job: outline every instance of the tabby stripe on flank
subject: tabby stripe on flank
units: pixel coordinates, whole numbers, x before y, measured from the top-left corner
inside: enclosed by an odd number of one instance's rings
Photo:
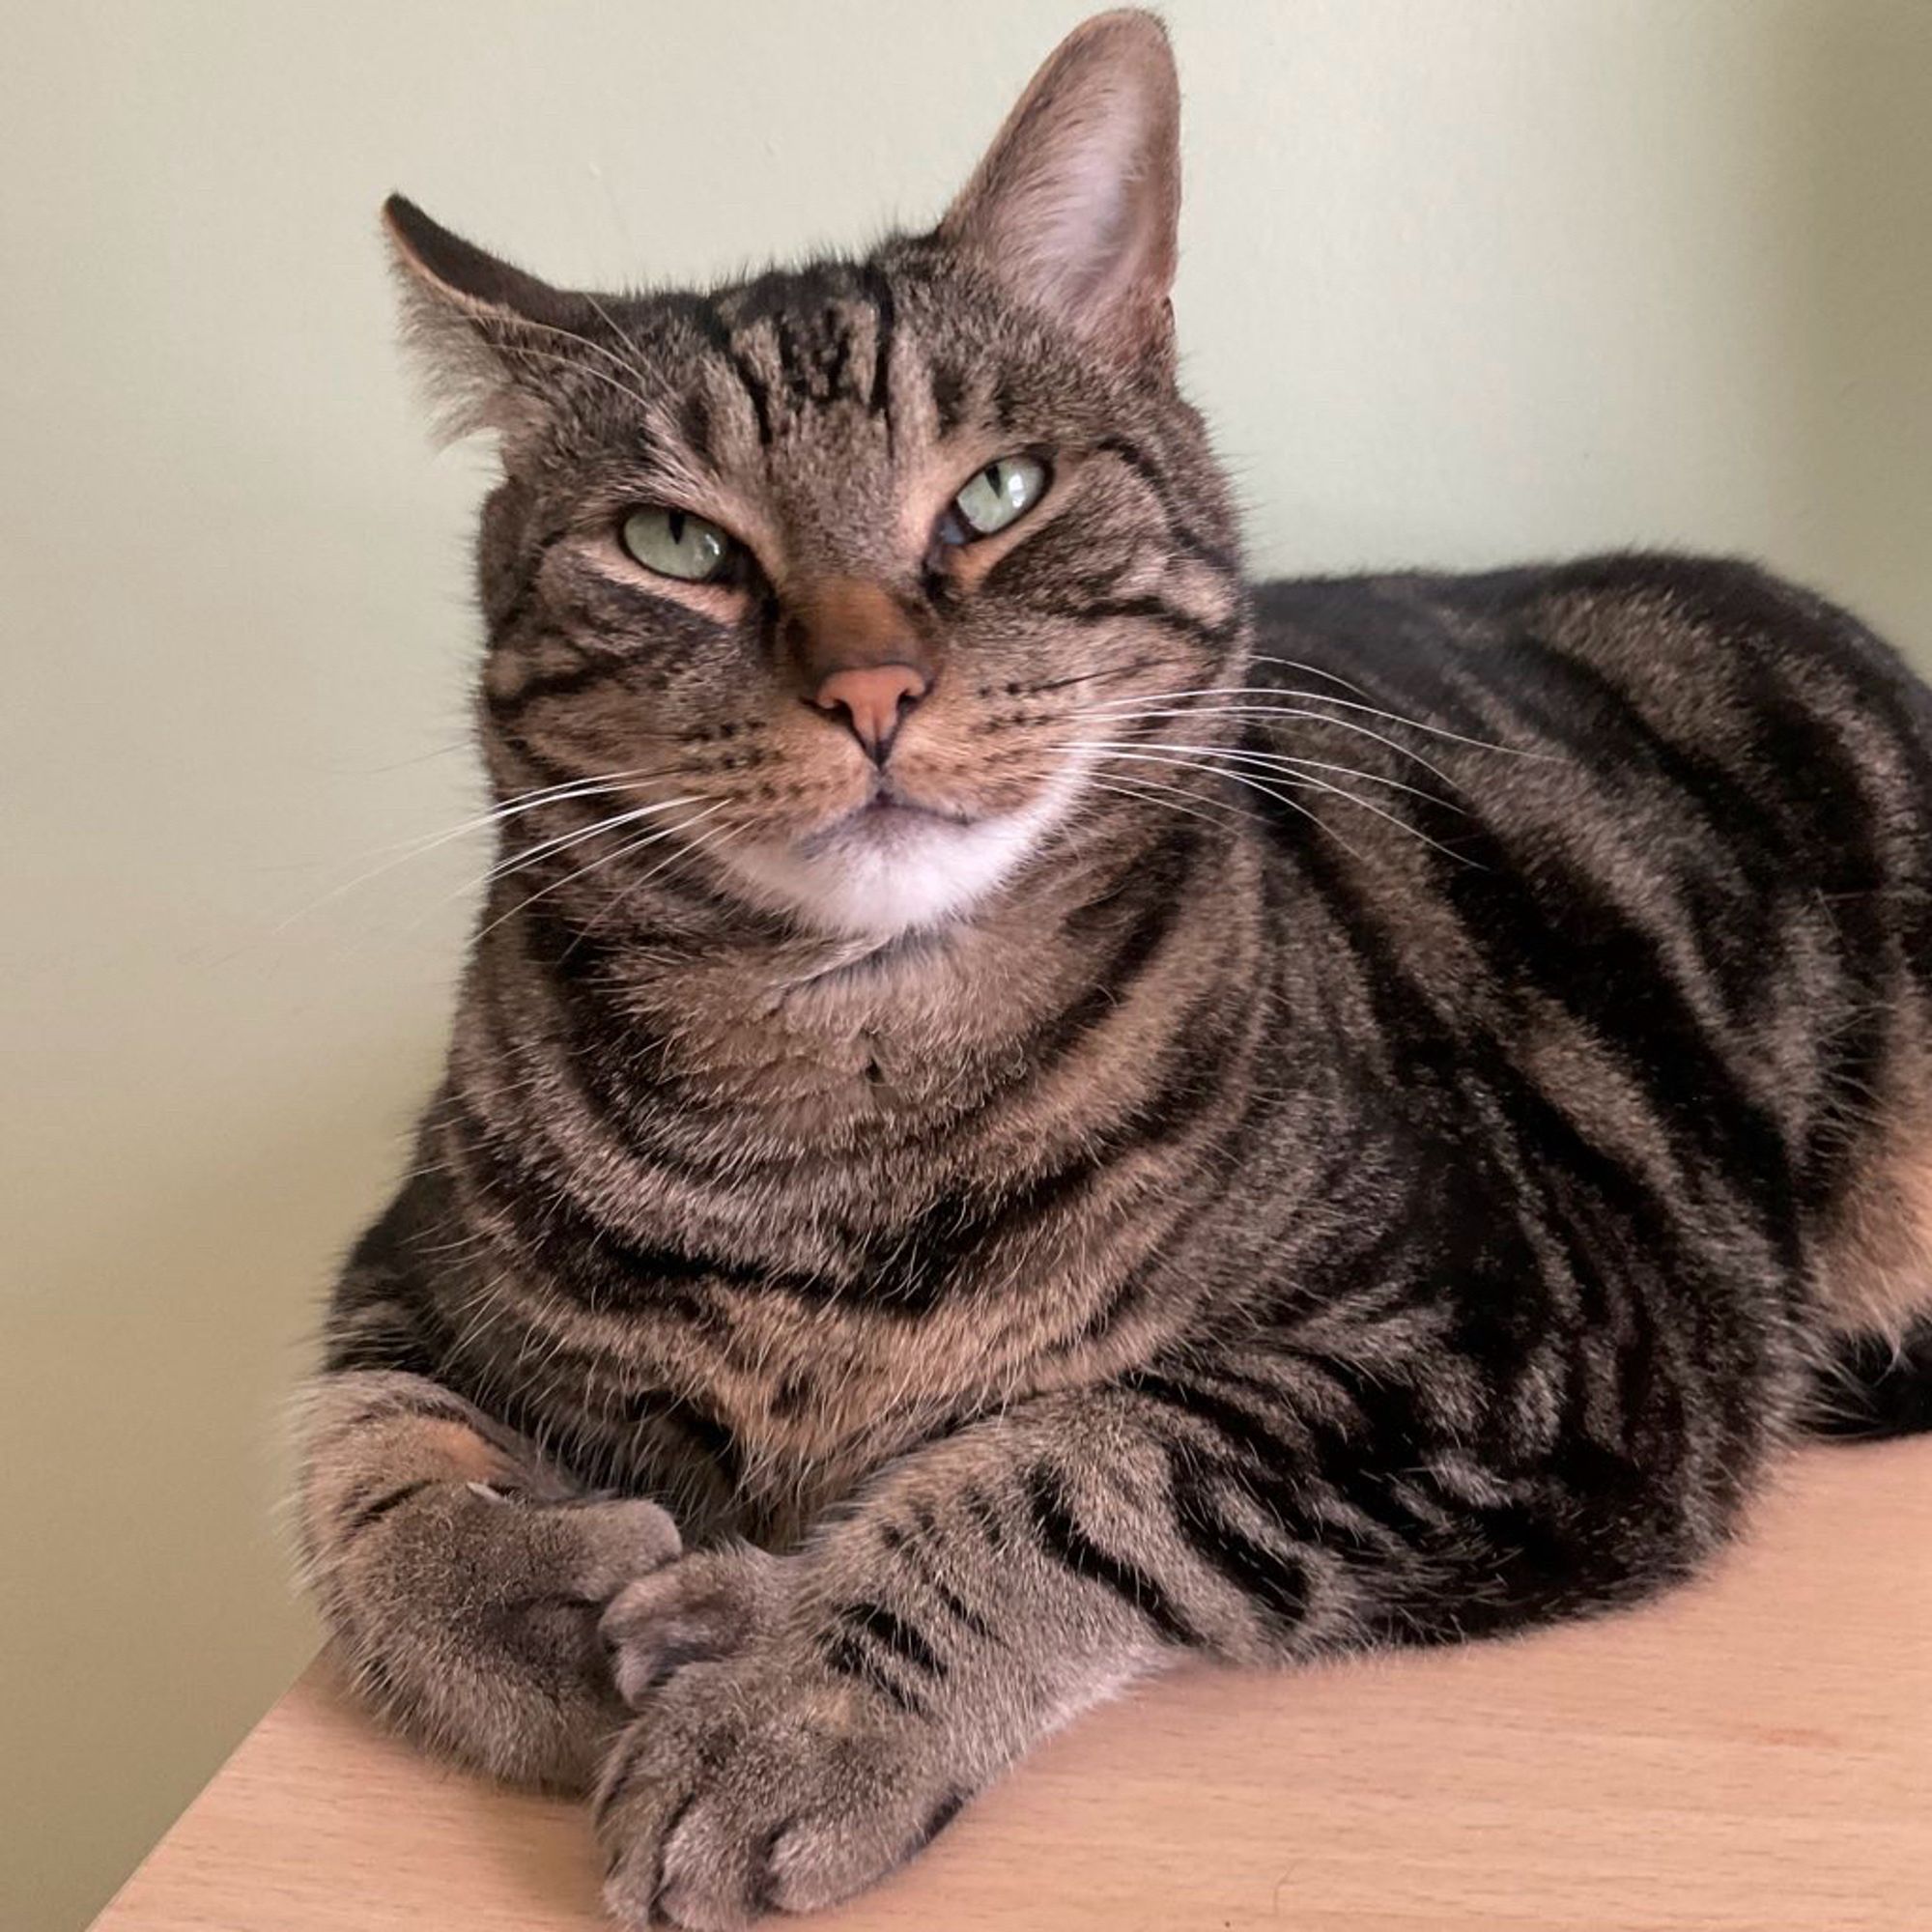
[[[1275,1550],[1258,1542],[1234,1522],[1218,1504],[1210,1472],[1176,1444],[1166,1451],[1175,1520],[1198,1563],[1222,1578],[1280,1629],[1297,1624],[1306,1612],[1310,1595],[1308,1573],[1300,1556],[1293,1550]],[[1286,1528],[1278,1503],[1270,1512]]]
[[[935,1598],[949,1615],[973,1634],[983,1639],[994,1637],[993,1627],[937,1574],[923,1545],[888,1519],[880,1523],[880,1543],[902,1564],[924,1590]]]
[[[1060,1477],[1047,1464],[1035,1464],[1023,1479],[1035,1537],[1050,1555],[1077,1576],[1106,1587],[1169,1641],[1184,1645],[1197,1644],[1203,1639],[1152,1576],[1106,1550],[1088,1534],[1074,1514]]]

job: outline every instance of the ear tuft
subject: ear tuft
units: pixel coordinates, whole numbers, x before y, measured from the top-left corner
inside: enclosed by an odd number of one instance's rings
[[[568,347],[559,337],[581,338],[593,314],[586,298],[553,287],[451,233],[402,195],[391,195],[384,205],[383,217],[402,291],[406,338],[424,371],[442,435],[451,440],[483,428],[514,433],[543,415],[542,387],[536,374]]]
[[[406,197],[393,193],[384,204],[383,216],[399,267],[449,299],[545,326],[572,328],[581,325],[589,309],[582,298],[558,290],[489,253],[440,226]]]
[[[1133,362],[1170,354],[1169,296],[1177,265],[1179,194],[1179,100],[1178,77],[1165,30],[1151,13],[1125,11],[1099,15],[1072,30],[1038,71],[938,230],[940,239],[975,258],[1029,302],[1054,313],[1101,351]]]

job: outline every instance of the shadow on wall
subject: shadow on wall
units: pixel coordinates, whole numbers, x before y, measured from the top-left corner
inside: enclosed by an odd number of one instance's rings
[[[284,1117],[233,1122],[228,1162],[180,1176],[100,1174],[97,1214],[67,1229],[58,1250],[25,1257],[32,1293],[10,1309],[0,1388],[10,1432],[38,1458],[26,1481],[10,1485],[7,1562],[1,1565],[10,1708],[18,1700],[23,1730],[0,1756],[0,1806],[8,1847],[0,1921],[35,1931],[79,1924],[169,1825],[200,1780],[283,1688],[314,1643],[312,1620],[292,1593],[294,1542],[286,1517],[289,1395],[308,1367],[326,1284],[316,1258],[343,1250],[405,1159],[404,1138],[385,1155],[380,1127],[407,1120],[432,1080],[440,1037],[372,1043],[359,1070],[317,1064]],[[205,1160],[207,1138],[187,1143]]]
[[[1635,544],[1744,553],[1840,596],[1932,666],[1932,8],[1918,0],[1714,0],[1694,8],[1514,0],[1441,11],[1317,1],[1249,16],[1245,35],[1189,37],[1186,0],[1175,8],[1189,96],[1189,216],[1179,303],[1189,378],[1234,464],[1258,565],[1266,572],[1485,565]]]
[[[1802,8],[1786,26],[1795,117],[1780,190],[1802,213],[1804,246],[1789,263],[1791,304],[1800,322],[1800,360],[1792,396],[1799,471],[1794,486],[1815,544],[1818,576],[1932,672],[1932,8],[1919,1],[1854,2]]]

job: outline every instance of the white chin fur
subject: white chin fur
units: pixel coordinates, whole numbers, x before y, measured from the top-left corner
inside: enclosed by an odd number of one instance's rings
[[[768,909],[791,914],[824,933],[881,939],[939,923],[963,912],[1009,876],[1063,812],[1073,786],[1063,781],[1021,811],[964,824],[911,813],[854,818],[800,847],[764,841],[730,847],[721,856],[751,898]]]

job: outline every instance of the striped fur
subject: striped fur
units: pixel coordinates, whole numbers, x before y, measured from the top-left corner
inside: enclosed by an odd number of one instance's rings
[[[1906,1376],[1877,1338],[1908,1332],[1932,1299],[1932,700],[1888,650],[1847,615],[1744,564],[1637,555],[1473,577],[1245,584],[1228,495],[1171,369],[1163,270],[1114,274],[1103,317],[1014,285],[985,249],[1029,213],[971,204],[930,236],[701,296],[594,298],[553,292],[398,211],[416,316],[466,419],[502,431],[506,472],[483,515],[481,728],[504,841],[412,1177],[344,1270],[312,1405],[302,1515],[322,1606],[373,1702],[421,1738],[499,1774],[594,1791],[612,1908],[629,1921],[722,1927],[847,1895],[912,1853],[1044,1731],[1136,1677],[1192,1654],[1260,1664],[1371,1643],[1454,1641],[1620,1605],[1690,1574],[1732,1531],[1767,1462],[1806,1417],[1856,1416]],[[884,585],[939,672],[880,777],[797,686],[790,611],[831,575]],[[1171,68],[1147,15],[1106,15],[1044,70],[969,196],[1016,196],[1092,134],[1095,99],[1171,145]],[[757,561],[744,581],[690,589],[627,565],[611,533],[634,501],[684,502],[736,533]],[[1012,530],[935,565],[925,534],[961,477],[1014,448],[1050,457],[1052,490]],[[939,809],[888,846],[857,810],[883,781]],[[865,866],[864,922],[801,861],[806,848]]]

